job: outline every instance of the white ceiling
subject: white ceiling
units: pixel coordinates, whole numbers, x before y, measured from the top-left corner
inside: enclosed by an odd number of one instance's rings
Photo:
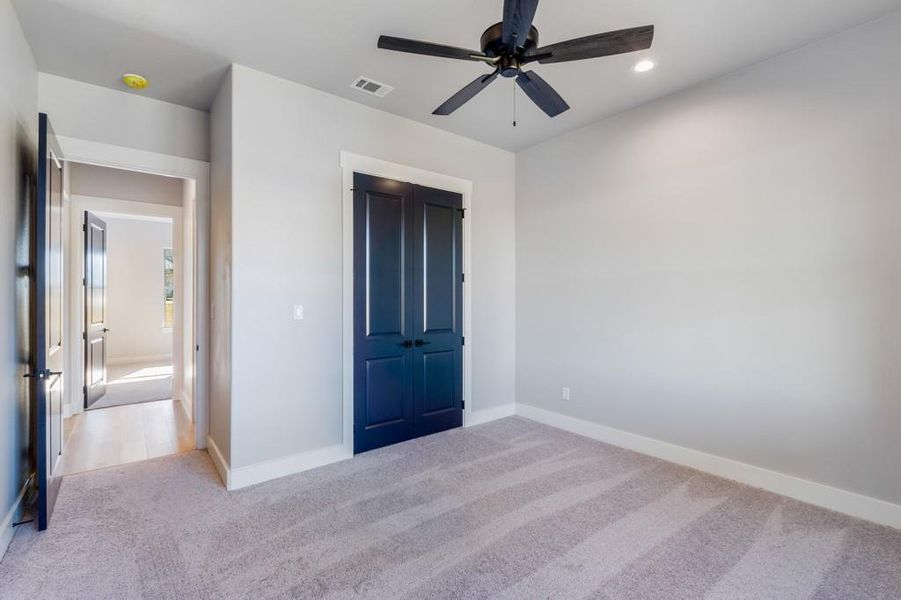
[[[541,65],[534,67],[571,104],[571,110],[551,120],[518,93],[518,127],[512,128],[512,80],[500,80],[450,117],[434,117],[430,112],[456,91],[488,69],[479,63],[424,57],[379,50],[375,44],[380,33],[477,49],[482,30],[500,20],[502,0],[14,0],[15,6],[41,71],[122,90],[119,77],[123,72],[141,72],[152,81],[145,95],[206,110],[228,64],[235,62],[503,148],[515,151],[696,83],[782,53],[901,8],[900,0],[543,0],[534,19],[544,44],[604,31],[648,24],[656,25],[655,44],[649,51],[576,63]],[[379,100],[349,87],[360,74],[396,87],[390,95]],[[644,55],[658,62],[657,70],[636,74],[630,67]]]

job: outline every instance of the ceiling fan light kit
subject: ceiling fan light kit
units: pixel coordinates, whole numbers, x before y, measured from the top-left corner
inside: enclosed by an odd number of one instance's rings
[[[383,49],[436,57],[483,62],[494,67],[494,71],[479,77],[455,94],[432,113],[436,115],[450,115],[488,86],[499,76],[513,78],[525,94],[550,117],[555,117],[570,108],[563,98],[537,72],[524,70],[525,66],[531,63],[548,64],[581,60],[645,50],[651,47],[654,34],[654,25],[597,34],[540,47],[538,29],[532,25],[539,0],[504,0],[503,21],[487,28],[480,39],[481,52],[415,40],[382,35],[377,46]]]

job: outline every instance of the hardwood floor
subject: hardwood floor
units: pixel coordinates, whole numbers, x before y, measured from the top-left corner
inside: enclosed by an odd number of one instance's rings
[[[188,451],[194,449],[194,434],[193,425],[178,402],[174,400],[162,400],[86,411],[66,419],[63,474],[70,474],[158,457]]]

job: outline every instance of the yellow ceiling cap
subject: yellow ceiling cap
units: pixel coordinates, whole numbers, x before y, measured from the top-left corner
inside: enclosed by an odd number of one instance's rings
[[[131,73],[127,73],[122,76],[123,83],[130,88],[139,90],[147,88],[149,84],[148,80],[144,77],[140,75]]]

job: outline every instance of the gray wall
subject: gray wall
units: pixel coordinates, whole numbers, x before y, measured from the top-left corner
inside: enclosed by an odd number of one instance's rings
[[[519,153],[517,162],[517,400],[524,403],[885,500],[901,503],[901,368],[901,77],[901,13],[640,108]],[[571,401],[561,401],[561,386],[571,387]]]
[[[341,150],[474,181],[470,214],[473,269],[465,275],[472,292],[472,343],[466,345],[473,358],[471,407],[478,411],[514,401],[514,268],[514,155],[443,131],[240,66],[233,66],[233,193],[232,380],[231,467],[241,467],[342,443],[342,270],[343,266]],[[304,304],[304,320],[292,321],[292,304]]]
[[[174,206],[182,206],[184,180],[177,178],[79,163],[70,163],[70,194],[75,195],[108,198]]]
[[[211,186],[209,275],[210,279],[210,357],[209,434],[227,462],[231,462],[231,347],[232,325],[231,316],[232,224],[232,76],[229,71],[214,101],[211,111]]]
[[[4,553],[12,534],[7,517],[18,518],[9,513],[25,482],[29,468],[27,456],[28,440],[28,407],[24,375],[27,364],[26,325],[28,318],[27,303],[28,283],[19,273],[19,268],[28,264],[28,249],[24,243],[27,224],[25,220],[27,191],[25,175],[33,171],[37,131],[37,70],[31,53],[9,1],[0,0],[0,283],[0,409],[0,543],[0,557]]]
[[[40,72],[39,79],[39,108],[50,115],[55,131],[58,135],[204,161],[209,161],[209,113],[130,93],[122,92]]]

